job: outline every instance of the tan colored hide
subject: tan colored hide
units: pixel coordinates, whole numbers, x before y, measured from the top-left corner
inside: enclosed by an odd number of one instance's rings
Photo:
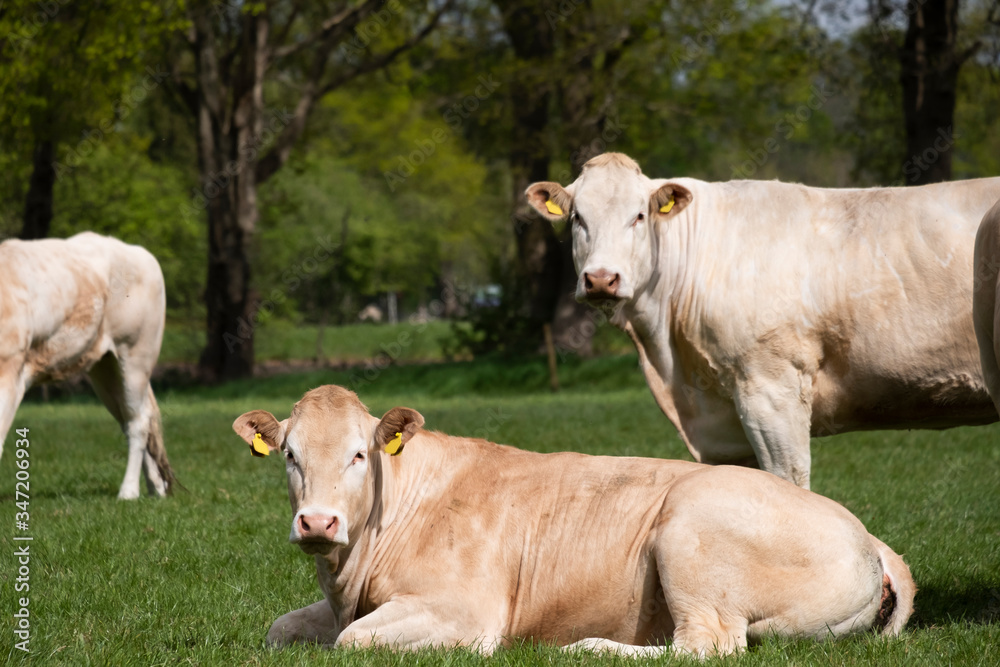
[[[424,418],[409,408],[393,408],[380,420],[371,416],[351,391],[327,385],[307,393],[284,422],[259,409],[237,418],[233,428],[248,444],[258,440],[285,459],[292,513],[291,541],[314,556],[324,600],[280,617],[267,635],[276,644],[300,641],[339,645],[382,644],[405,650],[428,646],[469,646],[486,653],[519,638],[629,654],[656,654],[670,649],[702,655],[733,652],[766,633],[821,639],[874,629],[896,635],[911,613],[915,588],[906,565],[841,505],[760,470],[653,459],[589,456],[573,453],[538,454],[482,441],[420,430]]]

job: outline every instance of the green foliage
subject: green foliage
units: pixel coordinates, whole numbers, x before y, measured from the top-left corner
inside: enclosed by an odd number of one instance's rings
[[[717,181],[738,178],[802,180],[814,185],[835,183],[837,175],[824,168],[834,151],[832,113],[842,91],[834,89],[822,71],[823,58],[831,47],[824,35],[802,23],[787,7],[765,2],[722,2],[693,6],[692,11],[672,13],[663,28],[666,36],[656,42],[640,45],[628,53],[623,66],[636,74],[623,82],[620,106],[624,135],[611,149],[638,155],[650,174],[691,176]]]
[[[484,269],[507,243],[507,214],[500,194],[488,180],[490,168],[470,151],[456,121],[418,97],[412,89],[422,82],[402,64],[385,75],[368,80],[365,86],[342,90],[327,97],[316,121],[331,130],[325,141],[312,142],[309,150],[339,155],[365,178],[366,196],[377,199],[383,208],[373,220],[392,218],[396,224],[382,232],[380,241],[402,271],[378,275],[382,289],[405,289],[432,283],[442,262],[448,262],[456,277],[464,281],[483,281],[489,276]],[[481,100],[482,108],[501,103],[494,96]],[[401,77],[407,85],[400,86],[397,77]]]
[[[0,118],[5,119],[0,132],[5,144],[24,146],[28,137],[70,141],[88,126],[103,131],[144,99],[145,95],[133,85],[146,53],[157,47],[163,35],[182,26],[172,2],[140,2],[105,1],[99,4],[80,2],[33,2],[29,0],[6,0],[0,13],[0,59],[5,63],[0,72]]]
[[[254,247],[253,286],[267,313],[298,323],[351,323],[361,307],[390,291],[399,294],[404,315],[441,297],[447,285],[462,284],[466,296],[487,283],[505,284],[505,308],[471,312],[475,333],[462,342],[467,350],[535,350],[538,334],[523,318],[524,294],[510,277],[518,274],[510,219],[512,180],[509,165],[519,82],[553,93],[548,137],[552,178],[565,179],[582,133],[562,120],[563,105],[585,71],[594,113],[608,114],[596,149],[626,151],[650,174],[666,176],[781,178],[816,185],[873,185],[900,182],[904,147],[898,63],[890,48],[901,37],[891,25],[883,31],[855,21],[850,30],[823,31],[799,12],[803,3],[747,0],[601,2],[553,4],[549,13],[556,54],[546,62],[519,62],[503,29],[498,2],[468,2],[428,40],[386,69],[351,82],[322,99],[289,163],[259,190],[260,219]],[[202,320],[206,251],[203,211],[190,205],[197,174],[196,134],[181,101],[165,82],[169,65],[190,73],[195,64],[164,36],[182,37],[184,7],[181,3],[41,3],[7,0],[0,9],[0,135],[0,239],[18,233],[34,140],[48,134],[59,141],[54,236],[92,228],[146,246],[160,259],[167,281],[171,317],[188,323]],[[955,178],[1000,173],[1000,87],[985,45],[961,70],[956,121]],[[360,55],[384,52],[426,21],[426,7],[402,3],[403,11],[369,20],[331,60],[332,68]],[[264,85],[269,109],[291,109],[312,60],[308,52],[284,59]],[[962,16],[963,46],[990,32],[986,2],[970,2]],[[320,3],[300,3],[287,41],[305,38],[329,10]],[[217,21],[264,9],[263,4],[204,3]],[[292,6],[279,2],[273,9],[282,19]]]
[[[955,119],[955,152],[953,160],[953,174],[955,179],[993,176],[1000,174],[1000,113],[996,113],[1000,106],[1000,69],[973,59],[964,66],[960,72]]]
[[[14,426],[31,428],[31,572],[32,654],[18,659],[26,664],[164,665],[168,664],[369,665],[623,665],[622,659],[567,655],[550,646],[516,642],[487,659],[459,649],[397,654],[383,650],[325,650],[305,645],[276,650],[264,646],[266,630],[277,616],[320,599],[312,560],[287,543],[289,510],[281,461],[253,458],[229,426],[238,414],[259,407],[284,418],[305,390],[326,381],[344,382],[340,373],[283,376],[188,392],[160,393],[167,446],[174,467],[187,490],[165,500],[116,501],[114,497],[124,470],[127,449],[117,425],[95,399],[84,405],[23,405]],[[741,655],[724,660],[667,659],[671,665],[840,665],[987,664],[1000,638],[997,592],[1000,588],[1000,520],[995,509],[1000,505],[1000,425],[943,431],[875,432],[835,436],[813,442],[814,489],[848,506],[869,529],[906,557],[919,587],[916,615],[902,638],[889,640],[870,634],[838,642],[768,640]],[[391,368],[359,392],[374,415],[402,404],[422,411],[430,428],[458,435],[481,435],[537,451],[573,450],[594,454],[690,458],[644,386],[633,357],[579,362],[572,390],[552,396],[545,387],[543,359],[520,365],[490,362],[444,366]],[[0,489],[11,502],[16,459],[8,451],[0,461]],[[12,565],[0,570],[4,609],[15,609]],[[13,552],[12,531],[0,535],[3,553]],[[663,659],[628,661],[637,665],[665,664]]]

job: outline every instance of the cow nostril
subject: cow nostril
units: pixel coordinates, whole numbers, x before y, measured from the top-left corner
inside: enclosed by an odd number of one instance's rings
[[[619,274],[615,273],[609,282],[608,285],[609,288],[616,287],[620,277]]]
[[[299,520],[300,532],[309,533],[310,527],[305,517],[300,515]]]
[[[585,280],[585,288],[589,290],[594,288],[593,287],[593,282],[590,274],[585,272],[584,276]]]

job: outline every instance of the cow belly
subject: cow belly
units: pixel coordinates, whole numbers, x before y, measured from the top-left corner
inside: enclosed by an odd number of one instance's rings
[[[942,429],[963,425],[981,425],[997,421],[998,415],[980,376],[969,373],[953,373],[949,376],[913,381],[900,377],[848,378],[832,378],[821,373],[815,379],[812,421],[812,436],[831,435],[843,431],[912,428]]]
[[[521,601],[524,605],[508,635],[565,645],[587,638],[597,637],[632,645],[666,644],[673,635],[674,623],[658,578],[655,564],[648,553],[634,574],[635,586],[619,585],[622,581],[633,577],[620,576],[621,572],[602,571],[598,576],[581,576],[577,586],[562,586],[557,590],[548,590],[543,596]]]

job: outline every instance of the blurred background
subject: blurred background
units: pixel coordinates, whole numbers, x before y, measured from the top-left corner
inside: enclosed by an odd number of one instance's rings
[[[354,366],[375,371],[393,364],[539,353],[547,323],[559,358],[630,352],[628,339],[571,297],[575,278],[566,230],[530,213],[520,193],[534,180],[573,181],[585,160],[607,150],[628,153],[653,177],[688,176],[711,180],[778,178],[818,186],[908,185],[1000,174],[1000,9],[996,0],[711,1],[473,0],[319,2],[310,0],[153,2],[1,0],[0,16],[0,238],[64,237],[89,229],[145,246],[159,258],[166,279],[168,320],[160,371],[207,383],[298,367]]]

